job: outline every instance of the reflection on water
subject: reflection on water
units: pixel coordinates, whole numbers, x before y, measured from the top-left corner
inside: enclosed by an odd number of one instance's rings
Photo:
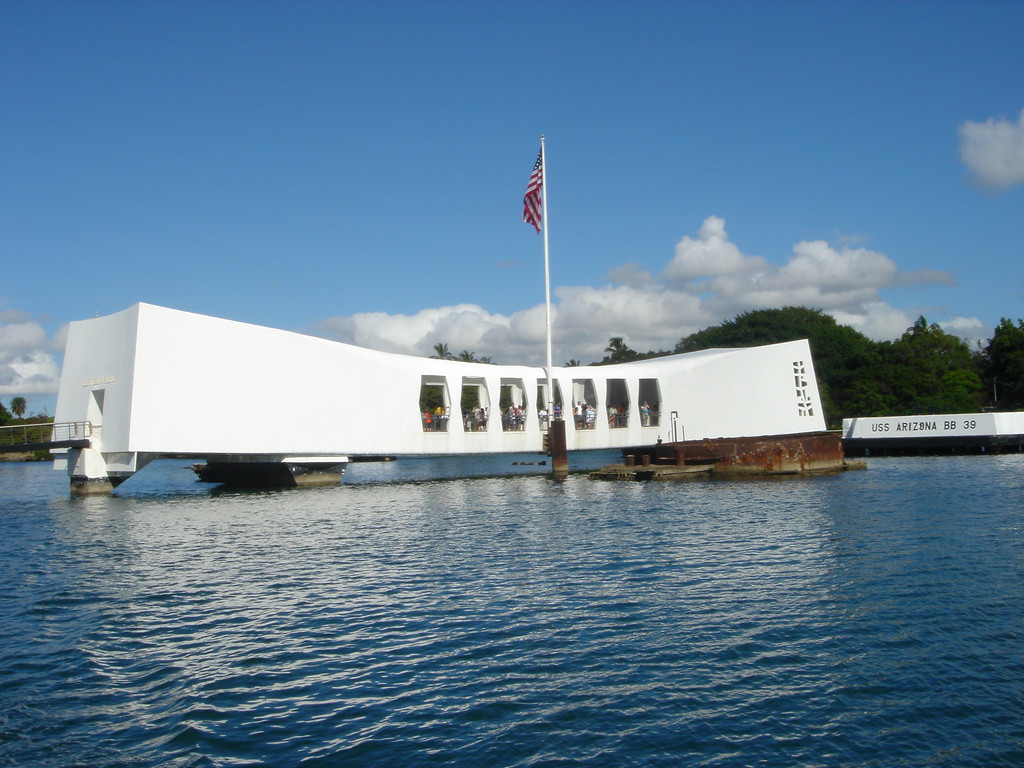
[[[452,459],[352,466],[342,487],[232,493],[196,483],[187,462],[158,462],[109,497],[69,498],[66,477],[37,465],[0,465],[4,535],[0,548],[0,575],[7,586],[0,629],[0,764],[115,765],[546,765],[563,761],[610,765],[1021,765],[1024,571],[1022,456],[873,460],[867,472],[778,480],[607,483],[577,475],[554,483],[543,468]]]

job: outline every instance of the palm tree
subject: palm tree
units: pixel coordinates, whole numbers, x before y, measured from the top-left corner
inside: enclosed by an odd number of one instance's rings
[[[626,347],[623,337],[613,337],[609,339],[609,344],[604,351],[612,355],[621,354]]]
[[[566,363],[566,367],[577,367],[581,366],[581,362],[577,359],[571,359]]]
[[[19,396],[11,399],[10,404],[10,411],[19,419],[23,417],[27,409],[27,403],[24,397]]]
[[[444,343],[436,343],[433,348],[435,352],[435,354],[431,356],[432,358],[446,360],[454,359],[449,350],[448,344]]]
[[[609,354],[602,360],[602,363],[618,363],[630,361],[638,359],[639,355],[625,344],[623,337],[612,337],[609,341],[608,347],[604,351]]]
[[[467,350],[462,350],[464,351],[460,352],[457,359],[463,362],[476,362],[475,353]]]

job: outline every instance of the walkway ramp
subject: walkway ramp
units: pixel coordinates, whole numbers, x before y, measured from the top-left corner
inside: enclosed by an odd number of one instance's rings
[[[79,422],[25,424],[0,427],[0,453],[21,453],[52,449],[71,448],[87,448],[91,446],[92,426],[88,421]]]

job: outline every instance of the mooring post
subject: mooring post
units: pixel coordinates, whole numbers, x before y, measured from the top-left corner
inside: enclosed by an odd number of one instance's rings
[[[552,467],[552,478],[557,479],[565,479],[568,475],[568,460],[565,427],[565,422],[561,419],[555,419],[549,428],[549,445]]]

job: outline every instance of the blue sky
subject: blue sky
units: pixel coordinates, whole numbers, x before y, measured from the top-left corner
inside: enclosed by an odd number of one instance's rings
[[[0,398],[26,395],[31,410],[53,412],[66,323],[118,311],[141,301],[403,352],[426,355],[439,342],[502,362],[543,362],[543,239],[521,220],[522,198],[542,134],[546,136],[555,362],[599,360],[610,337],[621,336],[635,349],[670,349],[680,337],[753,308],[799,304],[823,309],[875,338],[895,338],[919,315],[965,337],[986,339],[1001,316],[1024,316],[1024,2],[516,2],[7,2],[0,10]]]

